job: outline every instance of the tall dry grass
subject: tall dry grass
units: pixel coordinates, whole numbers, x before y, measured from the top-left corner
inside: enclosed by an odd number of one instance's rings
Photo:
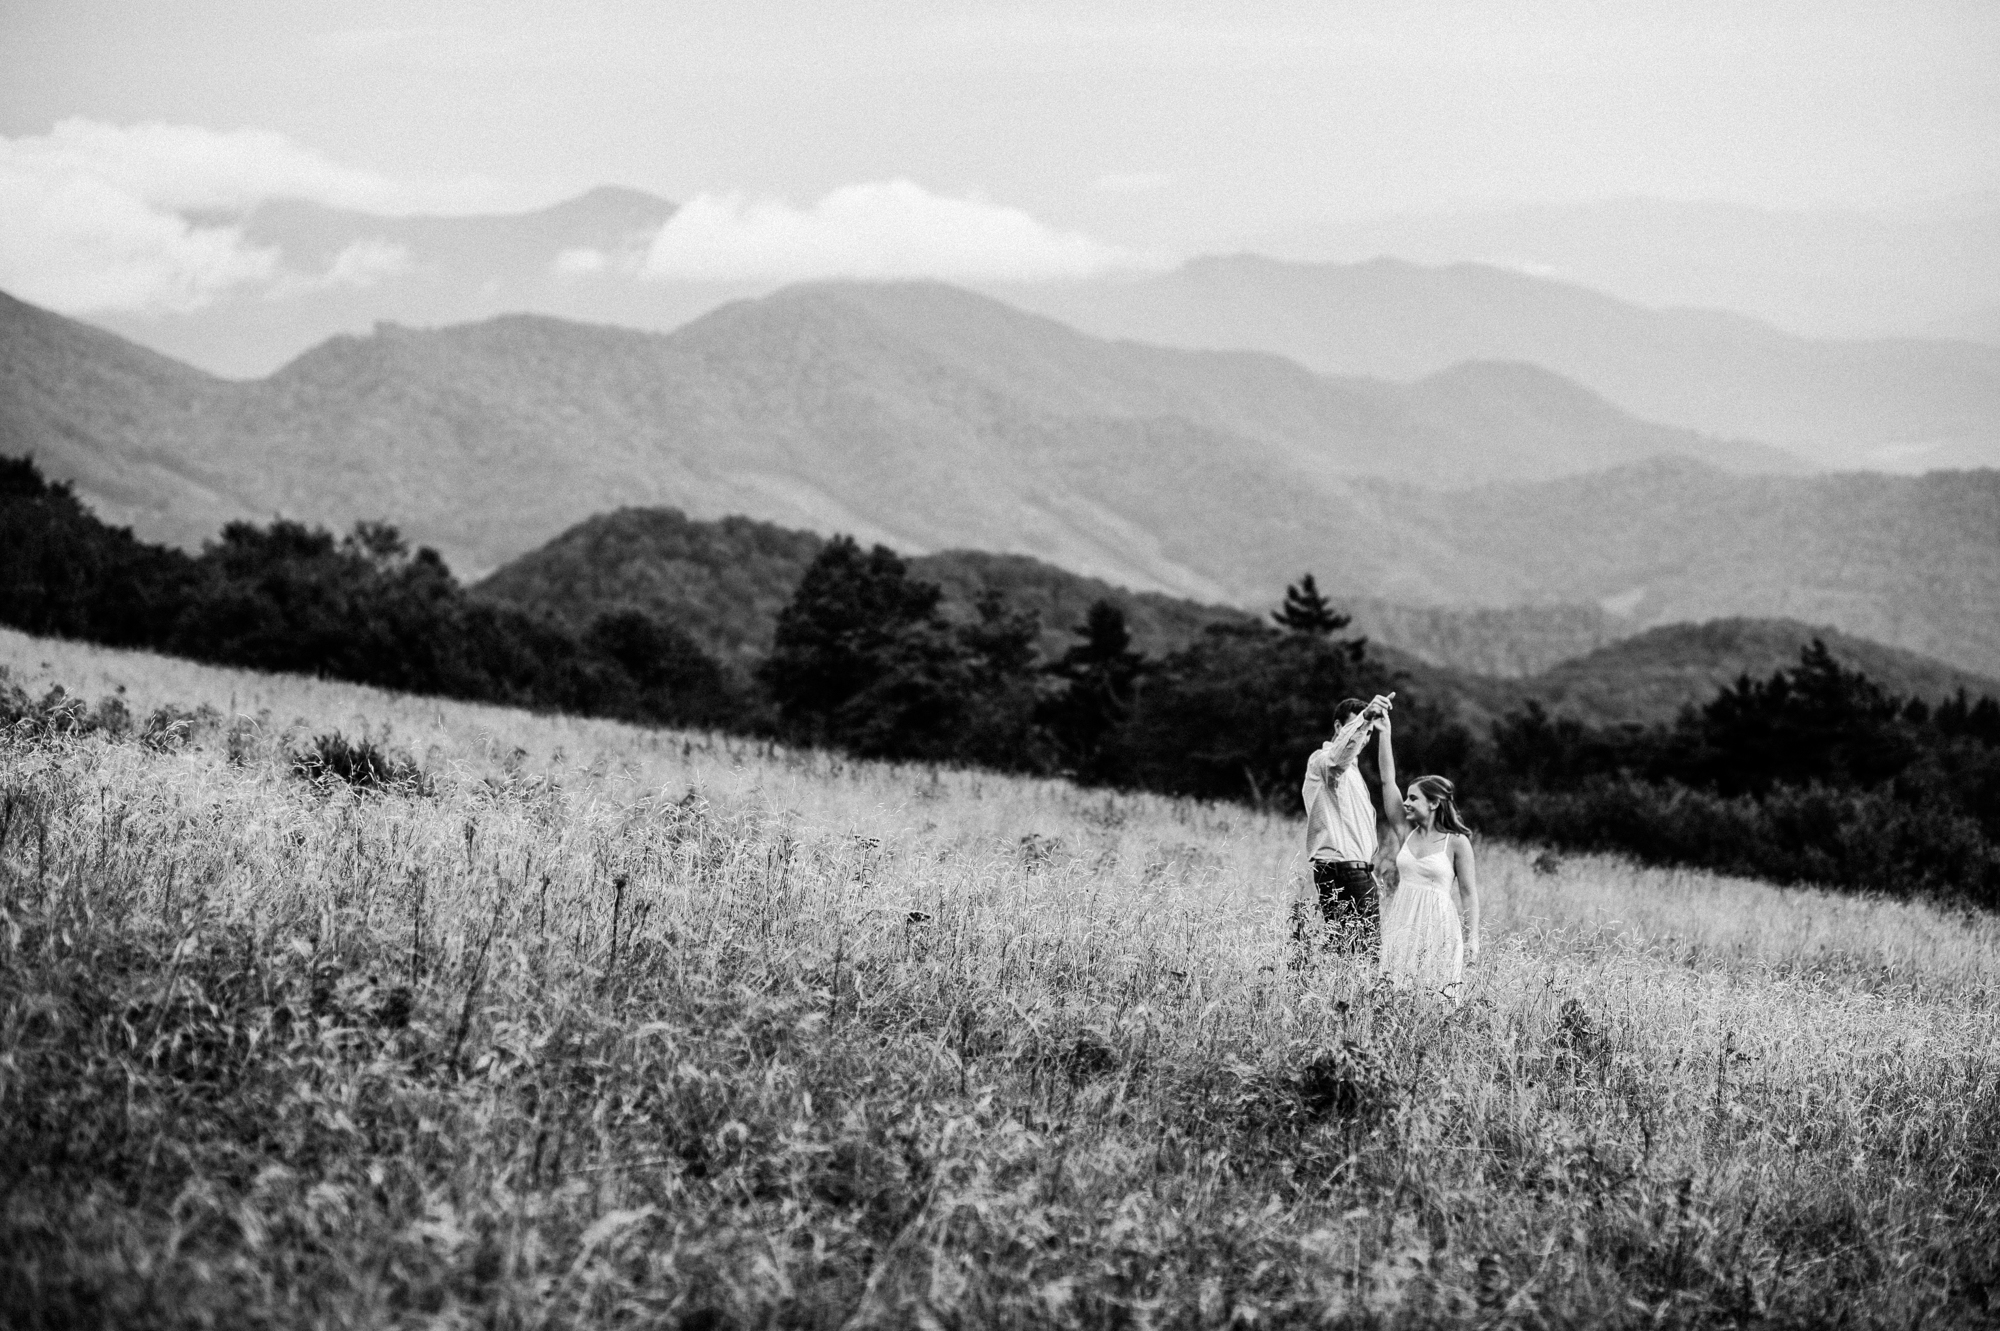
[[[2000,1308],[2000,928],[1935,910],[1577,858],[1544,875],[1518,847],[1481,845],[1488,939],[1467,1006],[1455,1013],[1387,993],[1337,958],[1296,967],[1282,921],[1300,874],[1298,828],[1242,810],[916,768],[216,670],[0,633],[15,683],[216,712],[185,738],[13,737],[0,746],[2,1305],[18,1324],[986,1325],[1976,1323]],[[429,794],[370,792],[294,776],[289,754],[333,728],[408,752],[431,777]]]

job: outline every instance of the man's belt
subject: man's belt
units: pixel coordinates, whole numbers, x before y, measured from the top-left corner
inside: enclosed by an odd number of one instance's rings
[[[1360,860],[1347,860],[1343,861],[1325,860],[1320,860],[1315,863],[1328,864],[1338,868],[1356,868],[1372,870],[1373,866],[1372,861]]]

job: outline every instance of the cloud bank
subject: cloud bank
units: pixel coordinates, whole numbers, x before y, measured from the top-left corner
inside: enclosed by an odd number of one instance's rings
[[[300,198],[340,207],[389,211],[423,204],[427,200],[380,175],[343,166],[274,132],[248,129],[226,132],[157,123],[123,126],[71,118],[44,135],[0,136],[0,289],[64,312],[191,310],[241,288],[260,288],[276,296],[327,286],[367,285],[407,265],[408,258],[378,246],[349,247],[324,273],[286,272],[277,250],[248,244],[234,218],[267,198]],[[434,202],[468,192],[465,186],[445,186]]]
[[[0,139],[0,165],[44,181],[91,179],[161,209],[177,212],[239,212],[269,197],[294,197],[350,208],[382,209],[394,206],[402,193],[392,182],[376,174],[344,167],[271,131],[248,129],[220,132],[193,126],[154,123],[120,126],[78,118],[58,122],[48,135]]]
[[[281,300],[335,287],[369,287],[413,268],[414,255],[384,241],[361,241],[304,272],[276,248],[248,240],[240,219],[266,199],[294,198],[362,212],[393,213],[421,204],[452,212],[449,195],[470,196],[467,181],[432,189],[428,200],[377,174],[347,167],[273,132],[155,124],[123,126],[73,118],[42,135],[0,137],[0,286],[26,300],[65,312],[186,312],[231,296]],[[978,198],[940,195],[906,179],[842,186],[807,206],[721,194],[698,195],[636,251],[569,248],[554,256],[548,271],[564,279],[656,279],[698,282],[777,282],[817,278],[1036,281],[1153,266],[1144,258],[1080,233],[1051,227],[1021,209]]]
[[[931,278],[965,280],[1041,280],[1089,276],[1109,269],[1141,266],[1138,257],[1078,233],[1052,229],[1022,210],[976,199],[941,196],[907,180],[845,185],[805,209],[777,201],[750,202],[737,195],[701,195],[684,205],[662,229],[648,250],[643,271],[650,277],[692,281],[796,280],[814,278]]]
[[[23,169],[0,155],[0,287],[37,304],[72,313],[100,310],[194,309],[233,287],[270,280],[278,269],[277,251],[246,246],[237,227],[199,225],[89,174],[50,174]]]

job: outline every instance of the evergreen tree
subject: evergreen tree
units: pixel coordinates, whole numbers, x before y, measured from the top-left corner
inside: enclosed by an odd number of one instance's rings
[[[630,702],[619,710],[640,719],[670,724],[723,726],[741,722],[740,700],[722,666],[702,650],[686,633],[643,612],[629,609],[598,616],[583,639],[587,651],[618,667],[630,684]]]
[[[803,738],[832,741],[839,711],[898,667],[923,673],[923,661],[936,653],[913,639],[942,631],[936,612],[941,593],[937,586],[909,579],[904,562],[889,548],[878,545],[865,553],[851,537],[839,536],[828,543],[810,565],[777,622],[772,652],[757,671],[788,729]]]
[[[1125,614],[1115,603],[1100,599],[1089,608],[1085,622],[1072,630],[1079,640],[1046,670],[1063,684],[1039,706],[1036,717],[1049,732],[1063,763],[1078,779],[1091,782],[1117,781],[1117,765],[1109,743],[1129,716],[1137,684],[1147,666],[1144,658],[1133,650]]]
[[[1744,677],[1699,710],[1683,717],[1662,775],[1730,795],[1745,793],[1761,796],[1777,785],[1805,786],[1815,782],[1838,787],[1870,787],[1896,776],[1916,755],[1910,727],[1903,721],[1903,703],[1860,673],[1843,667],[1817,638],[1802,650],[1799,665],[1760,681]]]
[[[1208,798],[1228,798],[1273,807],[1295,792],[1309,752],[1333,732],[1333,710],[1344,696],[1367,697],[1397,686],[1378,666],[1356,658],[1345,645],[1316,634],[1286,633],[1255,626],[1212,626],[1200,640],[1157,664],[1139,691],[1123,738],[1129,753],[1128,781],[1149,789]]]
[[[1289,631],[1327,637],[1351,623],[1351,617],[1336,610],[1330,600],[1317,587],[1314,575],[1307,571],[1298,584],[1287,585],[1283,606],[1271,615],[1277,625]]]

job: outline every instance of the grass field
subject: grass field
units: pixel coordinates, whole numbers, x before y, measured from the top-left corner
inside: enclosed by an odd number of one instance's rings
[[[1378,990],[1369,974],[1331,958],[1294,968],[1283,919],[1302,868],[1295,824],[1241,810],[953,771],[871,765],[733,740],[416,699],[0,634],[14,684],[208,713],[159,738],[0,738],[0,1301],[12,1325],[963,1326],[1978,1324],[2000,1316],[2000,929],[1993,920],[1579,857],[1538,875],[1526,849],[1481,843],[1487,942],[1465,1007],[1453,1013]],[[410,754],[429,777],[428,791],[366,792],[294,776],[289,753],[335,727]]]

